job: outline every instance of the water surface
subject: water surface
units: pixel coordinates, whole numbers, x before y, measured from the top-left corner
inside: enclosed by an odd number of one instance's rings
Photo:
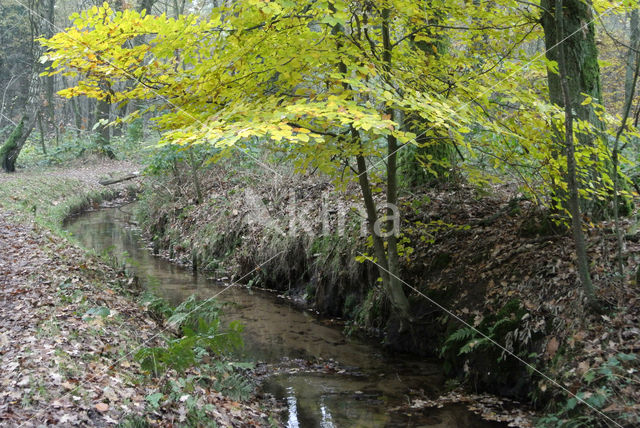
[[[238,320],[245,325],[245,357],[250,360],[271,363],[282,372],[269,378],[262,388],[286,402],[287,412],[285,419],[289,427],[421,427],[478,428],[503,427],[507,425],[484,421],[461,406],[401,412],[394,410],[405,404],[417,390],[434,397],[442,388],[443,379],[440,368],[436,363],[406,355],[384,353],[378,346],[345,337],[338,328],[317,319],[308,312],[295,307],[269,293],[215,282],[155,256],[147,249],[133,220],[133,205],[127,207],[103,209],[86,213],[70,222],[66,227],[85,247],[101,252],[108,251],[122,259],[125,254],[127,262],[148,287],[154,288],[156,293],[177,304],[192,294],[205,298],[218,294],[218,300],[233,303],[225,309],[224,317],[227,321]],[[317,368],[324,366],[328,369],[318,372]]]

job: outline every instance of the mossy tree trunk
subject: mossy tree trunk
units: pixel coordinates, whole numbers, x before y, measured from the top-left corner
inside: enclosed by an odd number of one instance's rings
[[[410,187],[425,185],[434,186],[442,182],[447,178],[456,155],[455,149],[448,137],[448,133],[433,127],[431,123],[427,122],[417,114],[410,114],[404,120],[406,129],[416,134],[415,146],[402,149],[399,159],[400,172],[403,182]],[[418,41],[410,40],[414,48],[422,52],[426,56],[431,57],[435,60],[446,50],[445,40],[437,34],[435,30],[428,30],[432,32],[429,36],[433,41],[418,40]],[[435,27],[440,18],[437,11],[429,10],[430,22]]]
[[[576,148],[593,146],[598,134],[603,134],[604,125],[597,115],[593,104],[602,104],[602,97],[598,51],[595,40],[595,29],[592,8],[592,0],[567,0],[563,2],[563,9],[560,14],[556,13],[556,0],[542,0],[541,5],[544,10],[541,17],[545,38],[546,55],[549,60],[559,62],[560,46],[566,47],[565,64],[567,90],[575,112],[575,119],[588,122],[594,127],[595,132],[589,133],[581,132],[577,134]],[[565,107],[565,102],[560,74],[550,69],[548,75],[549,100],[560,107]],[[607,202],[597,201],[592,198],[580,198],[581,209],[593,218],[602,218],[607,210]],[[594,167],[586,178],[599,190],[605,191],[604,180]],[[613,175],[613,168],[608,159],[598,159],[594,157],[593,162],[608,162],[609,175]],[[562,33],[557,33],[556,16],[563,20]],[[557,189],[555,194],[562,199],[567,199],[567,195]],[[582,103],[586,97],[592,97],[593,103]],[[563,149],[559,148],[557,154],[561,155]]]
[[[559,58],[559,45],[566,46],[566,77],[570,97],[574,102],[579,101],[574,107],[577,119],[588,121],[601,129],[603,125],[597,117],[591,104],[582,106],[580,97],[583,93],[592,97],[595,102],[602,103],[602,97],[598,59],[598,51],[595,42],[595,30],[591,8],[591,0],[568,0],[564,1],[561,17],[563,21],[563,34],[558,34],[555,18],[555,0],[542,0],[541,6],[547,10],[542,15],[541,21],[544,29],[546,54],[548,59],[557,62]],[[559,73],[548,70],[548,78],[549,98],[551,102],[563,108],[565,103]],[[580,136],[580,143],[592,143],[592,137]]]
[[[15,167],[18,156],[35,125],[35,118],[36,114],[31,117],[25,113],[19,123],[14,129],[4,144],[0,148],[0,162],[4,171],[9,172],[7,173],[15,172]]]

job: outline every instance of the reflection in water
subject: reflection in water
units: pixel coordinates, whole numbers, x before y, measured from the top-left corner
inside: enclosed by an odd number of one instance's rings
[[[295,392],[290,385],[287,389],[288,416],[288,422],[287,424],[288,428],[298,428],[299,426],[297,406],[297,401]]]
[[[385,355],[376,347],[344,337],[339,330],[322,324],[306,312],[283,303],[269,293],[237,287],[228,288],[154,256],[145,248],[137,230],[132,224],[131,205],[126,209],[106,209],[85,214],[68,225],[67,229],[86,247],[102,252],[108,249],[120,259],[126,254],[128,263],[142,280],[157,293],[176,304],[192,294],[205,298],[225,290],[218,299],[231,303],[225,310],[226,320],[240,320],[245,326],[245,359],[276,363],[286,358],[319,361],[337,361],[340,367],[353,369],[332,373],[308,373],[301,369],[298,373],[273,376],[264,384],[264,390],[288,402],[288,427],[373,427],[394,426],[449,427],[502,427],[506,425],[484,422],[461,406],[420,411],[410,416],[387,410],[406,403],[409,390],[422,390],[429,394],[435,394],[441,386],[443,380],[438,366],[432,362],[401,355]]]
[[[320,399],[319,405],[322,417],[321,422],[321,424],[320,424],[322,428],[333,428],[334,426],[330,411],[329,410],[326,406],[324,400],[324,396]]]

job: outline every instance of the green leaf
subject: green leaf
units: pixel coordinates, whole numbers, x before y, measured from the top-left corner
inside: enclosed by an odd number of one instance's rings
[[[159,408],[159,403],[160,401],[164,396],[165,395],[159,392],[155,393],[149,394],[149,395],[145,397],[146,401],[155,409]]]
[[[110,310],[108,307],[100,306],[99,307],[95,307],[91,308],[84,314],[82,318],[85,320],[90,320],[95,318],[96,317],[100,317],[104,318],[110,315]]]

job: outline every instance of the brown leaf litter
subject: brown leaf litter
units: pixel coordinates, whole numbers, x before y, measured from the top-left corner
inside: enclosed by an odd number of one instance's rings
[[[34,224],[16,224],[8,212],[0,212],[0,370],[0,424],[7,426],[71,425],[104,426],[115,424],[126,415],[147,414],[145,397],[158,389],[151,378],[145,377],[132,356],[140,346],[158,346],[161,330],[143,309],[119,291],[129,282],[127,278],[58,237]],[[215,410],[209,416],[222,426],[266,426],[266,416],[257,404],[233,402],[214,391],[202,389],[194,392],[202,402],[213,403]],[[164,426],[171,426],[184,419],[180,408],[161,408],[148,421]]]

